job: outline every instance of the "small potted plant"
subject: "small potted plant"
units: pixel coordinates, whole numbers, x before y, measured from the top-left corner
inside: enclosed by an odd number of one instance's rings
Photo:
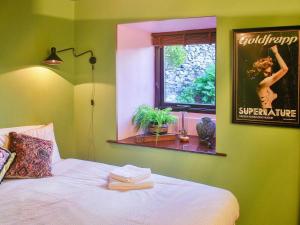
[[[166,134],[168,131],[168,125],[173,123],[176,121],[176,117],[170,113],[172,109],[170,108],[160,109],[151,107],[147,105],[140,105],[132,118],[132,122],[135,126],[137,130],[143,130],[145,134],[149,134],[156,135]]]

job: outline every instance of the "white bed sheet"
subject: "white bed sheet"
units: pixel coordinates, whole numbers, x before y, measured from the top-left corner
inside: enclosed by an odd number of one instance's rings
[[[153,175],[155,187],[151,189],[121,192],[106,189],[108,173],[116,166],[74,159],[67,159],[54,164],[54,176],[49,178],[37,179],[5,180],[0,186],[0,225],[7,225],[233,225],[239,216],[239,207],[236,198],[228,191],[222,189],[200,184],[157,175]]]

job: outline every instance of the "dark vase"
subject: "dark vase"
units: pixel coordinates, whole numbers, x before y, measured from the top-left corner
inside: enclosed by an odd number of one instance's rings
[[[197,123],[196,127],[199,138],[200,143],[204,143],[205,144],[210,148],[214,148],[215,144],[215,138],[216,124],[208,117],[203,117],[199,123]]]

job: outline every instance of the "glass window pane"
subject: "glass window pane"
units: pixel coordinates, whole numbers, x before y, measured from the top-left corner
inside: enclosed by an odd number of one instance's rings
[[[206,105],[215,105],[215,44],[195,44],[193,45],[185,45],[164,46],[164,101],[168,103],[174,103]]]

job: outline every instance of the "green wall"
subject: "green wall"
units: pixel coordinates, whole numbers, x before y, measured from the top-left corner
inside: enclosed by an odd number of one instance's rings
[[[113,0],[109,1],[86,0],[76,2],[75,9],[75,41],[78,48],[92,48],[96,53],[98,60],[95,73],[97,82],[96,91],[95,126],[96,148],[88,150],[88,142],[89,138],[87,124],[90,120],[90,109],[88,105],[91,89],[89,68],[85,61],[76,61],[76,85],[74,91],[75,109],[74,114],[77,145],[77,157],[120,165],[129,163],[152,168],[154,172],[161,174],[195,181],[231,190],[238,198],[241,209],[241,215],[237,225],[299,225],[299,204],[300,134],[299,129],[259,126],[236,125],[230,122],[232,77],[231,64],[232,35],[231,30],[237,28],[294,25],[300,25],[300,5],[298,0],[292,0],[287,3],[277,0],[268,3],[256,0],[252,1],[199,1],[195,0],[181,1],[168,0],[164,1]],[[217,146],[217,150],[228,154],[227,158],[136,147],[120,146],[106,143],[106,139],[114,139],[116,135],[116,70],[115,52],[116,48],[116,24],[154,19],[177,18],[201,16],[210,16],[217,15]]]
[[[56,46],[59,48],[69,47],[74,45],[74,3],[66,0],[54,0],[50,1],[38,0],[23,0],[18,2],[9,0],[1,0],[0,5],[0,95],[1,102],[0,119],[0,127],[8,127],[25,125],[40,124],[54,122],[57,139],[63,156],[71,156],[74,149],[73,114],[74,96],[74,85],[70,82],[74,82],[74,68],[73,57],[67,54],[64,58],[66,62],[59,70],[51,69],[44,66],[41,62],[47,55],[47,52],[51,46]]]

